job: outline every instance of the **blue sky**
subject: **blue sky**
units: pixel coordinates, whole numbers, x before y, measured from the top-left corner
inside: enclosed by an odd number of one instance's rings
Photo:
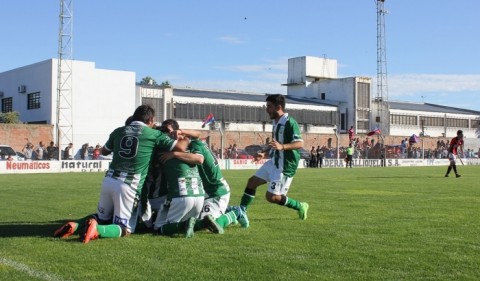
[[[377,64],[376,41],[377,29],[376,0],[351,0],[337,1],[315,0],[245,0],[239,1],[203,0],[166,1],[150,0],[75,0],[73,7],[74,21],[73,55],[76,60],[93,61],[98,68],[134,71],[139,82],[144,76],[151,76],[159,83],[166,80],[175,86],[187,86],[208,89],[226,89],[265,93],[286,93],[286,87],[280,85],[287,80],[287,58],[303,56],[317,56],[338,60],[338,77],[365,76],[376,78]],[[386,0],[386,46],[389,100],[435,103],[480,111],[480,16],[480,0],[453,1],[449,0]],[[0,33],[1,43],[0,72],[57,57],[59,0],[2,0],[0,4]],[[372,96],[376,96],[376,84],[372,84]]]

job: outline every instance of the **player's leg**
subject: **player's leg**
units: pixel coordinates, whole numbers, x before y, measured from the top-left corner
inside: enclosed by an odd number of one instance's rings
[[[91,218],[91,217],[96,214],[91,214],[87,216],[76,221],[71,221],[66,223],[56,230],[53,236],[54,237],[63,239],[68,237],[77,233],[79,229],[83,229],[87,220]]]
[[[129,234],[134,232],[138,217],[137,209],[133,207],[136,205],[136,191],[132,189],[129,185],[119,180],[108,177],[105,177],[103,182],[101,194],[97,210],[97,217],[89,219],[86,223],[84,235],[82,239],[83,243],[87,243],[98,238],[117,238],[129,235]]]
[[[292,182],[293,178],[285,176],[281,173],[276,173],[276,177],[270,182],[266,193],[266,197],[267,201],[296,210],[298,212],[300,219],[305,220],[307,219],[307,214],[309,206],[308,203],[298,201],[292,198],[287,197],[287,194]]]
[[[197,212],[196,201],[198,200],[194,197],[179,197],[177,198],[173,198],[170,204],[167,215],[165,224],[161,225],[158,229],[158,233],[162,235],[167,235],[169,236],[177,234],[185,234],[185,238],[189,238],[193,237],[193,230],[196,220],[203,205],[203,197],[196,197],[198,198],[202,198],[202,204]],[[157,226],[157,221],[155,225]]]
[[[265,184],[268,180],[270,176],[271,170],[275,168],[272,160],[268,160],[268,161],[264,163],[260,169],[256,172],[254,176],[250,177],[248,181],[243,195],[241,199],[240,206],[245,212],[251,204],[252,204],[256,194],[256,190],[258,186]]]
[[[232,223],[237,224],[237,217],[236,213],[229,210],[227,213],[227,209],[230,197],[230,192],[222,196],[210,198],[205,199],[204,205],[201,213],[200,218],[196,223],[195,230],[206,228],[215,233],[223,233],[223,229]],[[210,222],[213,218],[214,222]]]

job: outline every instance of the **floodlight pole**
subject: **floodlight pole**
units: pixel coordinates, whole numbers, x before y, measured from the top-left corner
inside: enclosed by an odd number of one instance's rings
[[[382,166],[385,167],[386,167],[386,161],[387,153],[384,137],[382,134],[379,134],[380,138],[382,139],[383,149],[383,159],[380,159],[383,161]]]
[[[338,161],[339,158],[339,139],[337,131],[337,127],[335,126],[333,129],[336,139],[336,157]]]

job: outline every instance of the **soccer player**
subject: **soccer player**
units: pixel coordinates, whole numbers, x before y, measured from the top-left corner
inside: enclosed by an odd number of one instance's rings
[[[204,205],[205,193],[201,177],[200,178],[198,167],[203,164],[204,160],[203,155],[189,151],[183,152],[172,152],[162,153],[159,160],[162,164],[162,181],[166,181],[168,209],[164,208],[157,216],[154,227],[160,234],[167,235],[171,235],[179,233],[185,233],[185,238],[191,238],[194,234],[196,219],[200,214]],[[188,131],[175,130],[171,127],[170,119],[163,122],[160,129],[165,132],[171,134],[172,138],[182,139],[186,135],[193,135],[186,132]],[[201,218],[201,222],[215,233],[223,233],[223,228],[217,224],[211,214]],[[175,128],[178,129],[178,123]]]
[[[269,149],[258,153],[254,156],[254,161],[258,162],[265,157],[268,151],[271,157],[248,181],[243,195],[241,199],[240,208],[246,211],[255,198],[256,191],[258,186],[268,183],[268,187],[266,193],[266,198],[268,202],[278,204],[296,210],[302,220],[307,219],[308,203],[295,200],[286,196],[298,167],[300,156],[298,149],[303,147],[303,141],[298,124],[295,119],[290,116],[285,111],[285,97],[279,94],[274,95],[269,95],[266,99],[266,112],[273,121],[272,141],[269,144]]]
[[[142,188],[152,156],[153,150],[157,148],[166,151],[174,149],[184,151],[188,146],[188,141],[178,141],[159,131],[153,129],[155,112],[151,106],[143,105],[136,109],[129,124],[115,129],[110,135],[106,143],[102,148],[102,155],[107,155],[113,152],[113,158],[102,184],[102,188],[96,214],[82,219],[76,222],[69,222],[55,232],[54,237],[64,238],[73,234],[84,225],[86,230],[80,235],[83,243],[99,238],[110,238],[126,236],[134,232],[138,217],[136,212]]]
[[[203,156],[203,161],[198,167],[199,171],[206,194],[206,196],[200,218],[196,223],[195,230],[199,230],[207,227],[202,219],[210,214],[220,226],[224,228],[233,223],[240,222],[242,227],[248,227],[248,218],[245,213],[239,208],[232,208],[227,211],[230,197],[230,188],[227,182],[224,178],[218,162],[212,151],[209,149],[207,144],[199,139],[199,133],[195,134],[190,130],[188,130],[188,135],[193,136],[190,141],[189,148],[191,153],[198,154]],[[161,125],[167,127],[170,132],[179,131],[179,126],[177,121],[172,119],[167,119]],[[180,131],[185,133],[185,129]]]
[[[453,169],[454,172],[457,178],[462,176],[457,172],[457,171],[455,159],[459,151],[462,155],[463,153],[463,143],[464,145],[463,137],[463,133],[462,129],[457,131],[457,136],[451,139],[448,150],[448,157],[450,161],[445,177],[448,177],[452,169]]]

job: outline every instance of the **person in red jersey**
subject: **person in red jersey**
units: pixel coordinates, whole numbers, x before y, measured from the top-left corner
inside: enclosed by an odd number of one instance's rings
[[[463,137],[463,133],[462,129],[457,131],[457,136],[453,138],[450,142],[448,150],[448,157],[450,161],[445,177],[448,177],[452,169],[453,169],[454,172],[457,178],[461,176],[457,171],[455,160],[456,156],[460,153],[463,154],[463,143],[464,145]]]

